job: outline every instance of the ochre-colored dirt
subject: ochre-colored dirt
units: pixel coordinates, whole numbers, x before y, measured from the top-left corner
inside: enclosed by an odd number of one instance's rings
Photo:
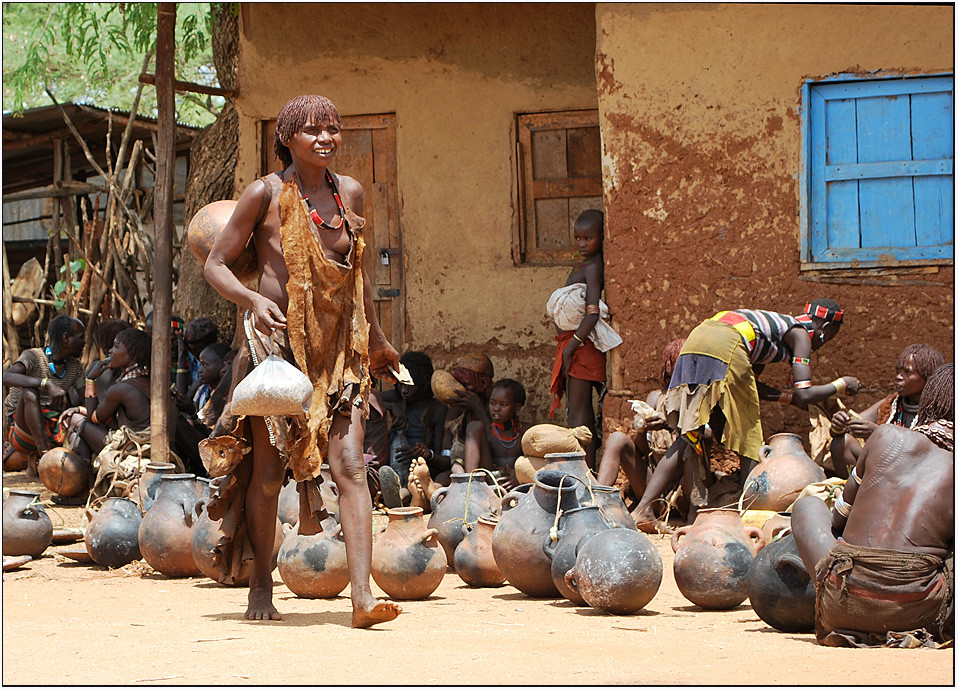
[[[275,572],[276,602],[285,620],[253,623],[243,618],[247,590],[224,587],[204,578],[175,580],[154,574],[131,574],[75,563],[55,554],[66,547],[52,546],[39,560],[3,575],[3,684],[8,685],[339,685],[452,684],[831,685],[951,685],[954,671],[953,651],[829,649],[817,646],[812,634],[784,634],[767,627],[746,602],[730,611],[708,612],[691,605],[677,590],[672,574],[672,553],[667,538],[652,537],[666,565],[661,590],[643,612],[627,617],[610,616],[560,600],[533,600],[509,586],[491,589],[469,589],[452,570],[429,600],[403,603],[404,612],[397,620],[371,630],[352,630],[348,597],[312,601],[292,596]],[[47,509],[55,525],[82,526],[81,509],[56,506]],[[25,487],[23,474],[4,474],[4,488]],[[377,527],[385,516],[373,516]]]

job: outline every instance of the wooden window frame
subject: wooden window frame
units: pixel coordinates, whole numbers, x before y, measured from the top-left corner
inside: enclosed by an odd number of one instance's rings
[[[601,173],[597,178],[570,178],[543,180],[534,180],[531,159],[533,134],[537,132],[599,127],[598,109],[516,114],[516,153],[518,212],[518,222],[514,225],[513,242],[513,259],[516,264],[545,266],[558,265],[575,265],[574,253],[567,248],[557,249],[543,249],[535,246],[536,228],[536,200],[544,199],[591,197],[603,197]]]
[[[825,89],[868,83],[888,82],[889,88],[896,90],[895,81],[909,94],[917,91],[908,91],[907,82],[928,81],[942,77],[952,79],[953,94],[953,73],[935,73],[905,77],[898,75],[883,75],[864,79],[859,75],[838,75],[823,79],[810,79],[803,82],[800,113],[802,145],[800,200],[800,244],[801,270],[808,271],[839,269],[863,269],[886,268],[890,266],[913,267],[936,265],[953,265],[953,244],[922,245],[911,248],[832,248],[822,245],[822,233],[827,232],[817,209],[822,204],[820,193],[816,191],[816,176],[829,173],[813,169],[813,126],[825,128],[824,119],[812,112],[812,98],[821,99]],[[953,176],[953,158],[944,162]],[[922,247],[928,248],[922,257]],[[892,163],[875,165],[888,166]],[[861,165],[848,167],[866,167]]]

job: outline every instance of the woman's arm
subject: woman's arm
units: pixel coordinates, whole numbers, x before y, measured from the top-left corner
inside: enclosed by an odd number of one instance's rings
[[[856,378],[849,376],[842,377],[826,384],[811,385],[811,370],[808,362],[811,352],[811,342],[806,331],[801,328],[794,328],[787,332],[784,338],[785,343],[791,348],[793,355],[791,364],[795,389],[792,395],[792,404],[801,407],[821,401],[831,396],[845,392],[855,396],[861,385]]]

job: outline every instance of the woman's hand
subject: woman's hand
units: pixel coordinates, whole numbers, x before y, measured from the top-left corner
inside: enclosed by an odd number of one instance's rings
[[[108,369],[111,359],[109,356],[101,360],[95,361],[90,367],[87,374],[87,378],[96,379]]]
[[[863,419],[853,419],[848,423],[846,432],[856,438],[865,439],[869,438],[878,426],[877,424]]]
[[[855,395],[860,391],[861,385],[858,379],[854,377],[850,376],[844,376],[841,378],[845,381],[846,387],[846,392],[850,395]]]
[[[401,461],[410,461],[421,456],[426,461],[431,460],[433,454],[430,448],[423,443],[417,443],[410,447],[398,450],[396,454],[397,459]]]
[[[451,407],[462,407],[466,408],[475,414],[481,415],[483,411],[483,404],[481,399],[478,394],[472,391],[467,390],[463,393],[456,393],[451,398]]]
[[[831,430],[830,432],[832,436],[838,436],[847,432],[851,417],[845,410],[840,410],[831,417]]]
[[[273,301],[261,295],[257,295],[253,301],[250,309],[253,319],[253,324],[257,331],[271,336],[274,330],[286,328],[286,318],[277,304]]]
[[[370,370],[373,376],[383,380],[395,382],[396,380],[392,372],[394,370],[398,371],[400,365],[398,352],[393,347],[386,339],[374,342],[371,339],[369,347]]]

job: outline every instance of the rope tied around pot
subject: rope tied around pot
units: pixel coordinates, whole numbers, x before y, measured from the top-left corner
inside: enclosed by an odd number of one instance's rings
[[[485,473],[491,478],[494,484],[496,492],[500,499],[506,494],[495,477],[490,471],[484,468],[477,468],[469,473],[470,475],[467,484],[466,496],[464,514],[462,518],[456,517],[450,518],[441,524],[446,524],[452,522],[459,522],[464,525],[474,525],[478,523],[478,516],[471,522],[467,520],[469,511],[469,501],[471,493],[471,485],[477,473]]]

